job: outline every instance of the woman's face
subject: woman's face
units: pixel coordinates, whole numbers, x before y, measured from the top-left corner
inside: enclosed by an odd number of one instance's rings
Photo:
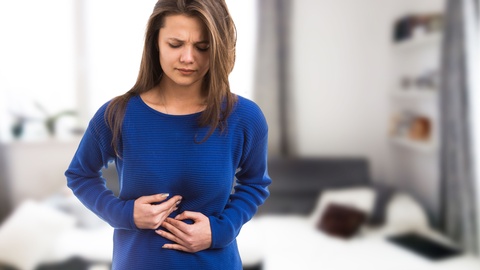
[[[209,69],[209,61],[210,57],[209,48],[210,45],[206,28],[200,19],[183,15],[170,15],[165,18],[164,27],[160,29],[158,38],[159,56],[160,64],[164,72],[164,78],[174,85],[183,87],[200,86],[203,78]]]

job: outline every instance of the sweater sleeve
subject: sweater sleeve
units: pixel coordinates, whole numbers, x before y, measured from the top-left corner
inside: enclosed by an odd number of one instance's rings
[[[122,200],[114,195],[112,191],[107,188],[105,179],[102,176],[101,167],[107,167],[109,162],[113,161],[114,157],[113,152],[108,142],[111,137],[110,132],[103,119],[103,114],[101,109],[90,122],[88,127],[68,168],[65,173],[68,187],[72,190],[78,199],[90,210],[113,227],[119,229],[137,229],[133,220],[133,200]]]
[[[246,140],[246,144],[244,147],[244,152],[242,156],[239,169],[236,175],[236,184],[228,202],[222,213],[218,216],[209,217],[212,234],[212,243],[211,248],[221,248],[230,244],[238,235],[243,224],[250,220],[257,211],[258,207],[266,200],[269,195],[268,186],[271,182],[267,168],[267,154],[268,128],[262,113],[259,118],[260,120],[250,132],[254,133],[251,139]]]

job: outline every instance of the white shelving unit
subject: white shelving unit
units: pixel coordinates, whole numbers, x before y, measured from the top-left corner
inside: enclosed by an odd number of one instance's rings
[[[391,90],[392,115],[408,115],[413,118],[417,117],[423,117],[429,119],[430,123],[428,139],[417,140],[409,138],[406,131],[401,136],[397,135],[391,134],[392,143],[415,150],[423,152],[427,149],[432,153],[436,152],[438,145],[437,141],[439,140],[438,129],[439,122],[438,115],[438,85],[427,88],[423,87],[415,86],[416,82],[413,82],[423,75],[432,72],[438,74],[440,65],[441,33],[433,33],[415,37],[410,40],[398,42],[392,45],[392,51],[394,58],[395,75],[394,76],[395,80]],[[405,88],[401,87],[401,80],[408,77],[411,85]]]
[[[404,101],[409,102],[429,102],[429,101],[433,102],[437,102],[438,96],[438,89],[432,90],[413,89],[406,91],[402,91],[398,90],[396,91],[392,91],[391,95],[392,99],[395,99],[400,102]]]
[[[434,224],[438,222],[439,196],[439,184],[440,168],[439,163],[440,143],[439,94],[441,54],[443,34],[439,31],[414,31],[410,37],[391,43],[392,82],[389,91],[391,125],[388,134],[390,145],[390,163],[389,169],[392,182],[396,187],[413,195],[425,208]],[[428,5],[422,5],[416,1],[405,2],[402,7],[403,13],[396,13],[392,26],[394,32],[395,22],[407,15],[441,14],[443,10],[443,0],[430,1]],[[419,118],[425,127],[426,133],[417,133],[418,129],[412,130],[412,122],[419,123]]]
[[[430,33],[417,35],[408,40],[398,42],[397,44],[394,44],[394,50],[399,53],[409,53],[415,50],[424,49],[427,47],[434,46],[438,45],[441,41],[443,35],[439,32],[433,32],[435,33]]]
[[[439,147],[438,142],[436,141],[431,140],[426,142],[420,141],[416,141],[404,138],[392,138],[391,142],[396,145],[402,147],[415,151],[419,153],[430,154],[437,154],[437,151]]]

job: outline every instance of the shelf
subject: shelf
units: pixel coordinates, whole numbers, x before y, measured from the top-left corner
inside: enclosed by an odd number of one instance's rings
[[[61,137],[54,138],[46,137],[48,138],[30,139],[12,139],[0,141],[0,147],[39,147],[50,146],[54,147],[58,145],[65,145],[63,146],[72,145],[78,145],[82,137],[80,136],[73,136],[66,138],[59,138]]]
[[[411,51],[417,49],[423,48],[434,45],[441,45],[442,40],[442,36],[441,32],[436,32],[432,33],[414,36],[413,38],[394,43],[393,42],[393,46],[396,51],[403,52]]]
[[[436,90],[423,90],[414,89],[410,90],[401,90],[393,91],[391,94],[392,98],[398,99],[413,100],[435,100],[438,96],[438,91]]]
[[[427,141],[415,141],[407,138],[393,137],[392,139],[391,137],[391,142],[395,145],[403,147],[420,152],[425,153],[433,153],[437,151],[438,149],[438,145],[435,141],[431,140]]]

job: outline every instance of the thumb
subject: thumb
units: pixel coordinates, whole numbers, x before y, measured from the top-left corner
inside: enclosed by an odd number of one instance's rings
[[[169,193],[162,193],[158,194],[146,196],[143,196],[139,198],[140,202],[143,203],[147,204],[151,204],[163,201],[169,196]]]

